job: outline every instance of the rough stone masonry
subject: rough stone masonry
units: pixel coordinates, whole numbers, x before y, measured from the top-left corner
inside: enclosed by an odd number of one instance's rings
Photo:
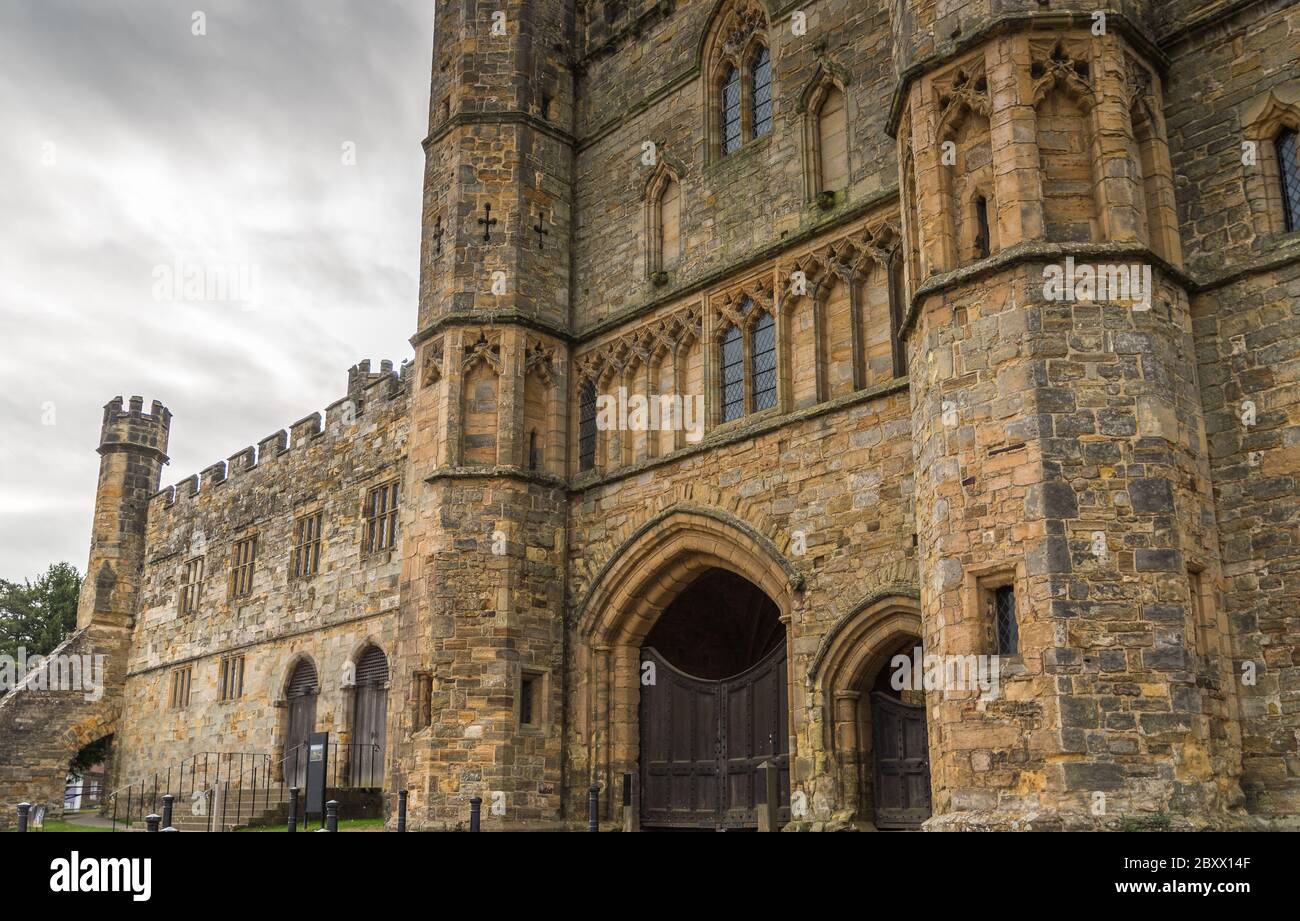
[[[356,665],[377,648],[387,664],[383,785],[391,821],[398,789],[409,791],[411,828],[458,829],[481,796],[486,828],[579,828],[594,784],[602,823],[756,824],[756,762],[782,763],[781,820],[788,829],[1252,828],[1294,826],[1300,802],[1300,227],[1295,137],[1300,128],[1300,5],[1277,0],[439,0],[436,15],[414,363],[353,368],[341,401],[161,492],[170,413],[116,400],[106,408],[89,573],[70,650],[108,655],[109,693],[93,705],[72,692],[13,693],[0,702],[0,824],[22,798],[59,804],[66,765],[82,745],[113,734],[112,787],[141,781],[202,752],[285,755],[304,662],[315,675],[314,725],[349,743],[362,725]],[[785,671],[781,694],[741,701],[739,683],[701,678],[681,706],[656,697],[642,654],[719,571],[750,588],[692,609],[695,643],[720,643],[708,629],[751,591],[774,610]],[[893,655],[915,649],[950,660],[997,659],[998,691],[946,685],[890,690]],[[597,399],[619,393],[702,401],[705,434],[594,420]],[[1051,291],[1043,280],[1068,266],[1134,284]],[[648,761],[667,744],[687,780],[663,782]],[[758,746],[729,761],[712,752],[748,731]],[[233,658],[243,686],[228,694]]]

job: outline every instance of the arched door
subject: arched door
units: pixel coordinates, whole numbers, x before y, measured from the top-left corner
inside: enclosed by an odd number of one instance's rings
[[[931,815],[929,763],[925,706],[921,704],[907,704],[885,693],[876,692],[871,695],[874,753],[875,825],[883,829],[916,829]]]
[[[349,776],[354,787],[382,787],[386,724],[388,673],[386,656],[378,646],[369,646],[357,661],[352,740],[349,759],[350,763]]]
[[[754,828],[763,795],[759,765],[767,761],[777,766],[781,822],[789,821],[789,757],[785,721],[787,712],[786,649],[783,642],[750,668],[731,678],[716,680],[699,679],[678,670],[653,648],[642,649],[642,664],[653,663],[654,685],[640,688],[641,823],[644,827],[733,829]]]
[[[286,690],[288,706],[287,729],[284,742],[284,777],[294,786],[305,787],[307,761],[307,739],[315,730],[316,706],[319,689],[319,684],[315,667],[311,660],[303,658],[297,662],[290,677]]]

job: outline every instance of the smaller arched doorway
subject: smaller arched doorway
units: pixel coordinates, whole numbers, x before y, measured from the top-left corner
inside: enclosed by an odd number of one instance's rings
[[[367,647],[356,660],[353,708],[352,737],[349,756],[349,777],[353,785],[359,787],[381,787],[384,767],[384,756],[386,741],[386,720],[388,693],[388,662],[381,648],[372,644]]]
[[[890,594],[859,605],[827,634],[812,666],[826,715],[836,775],[834,799],[864,826],[882,829],[917,829],[931,813],[928,737],[923,678],[919,605],[911,596]]]
[[[870,725],[860,732],[860,738],[871,740],[870,759],[871,774],[868,792],[875,824],[878,829],[916,829],[931,815],[928,740],[924,692],[919,683],[912,680],[912,665],[896,665],[894,661],[923,662],[923,654],[919,638],[909,638],[901,643],[881,664],[870,686],[869,708],[861,708]]]
[[[728,570],[712,569],[699,576],[669,605],[646,636],[641,649],[640,728],[641,827],[648,828],[731,830],[755,828],[759,806],[766,800],[759,766],[768,761],[778,770],[781,822],[789,819],[788,694],[786,632],[775,604],[755,585]]]
[[[293,666],[286,684],[285,695],[287,711],[283,748],[284,757],[283,774],[292,785],[301,787],[305,786],[307,762],[307,744],[309,736],[315,731],[317,701],[319,693],[319,683],[315,666],[310,658],[302,657]]]

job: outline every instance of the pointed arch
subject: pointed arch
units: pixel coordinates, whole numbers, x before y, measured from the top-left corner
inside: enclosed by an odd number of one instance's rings
[[[806,195],[807,201],[813,201],[823,192],[840,193],[847,188],[849,173],[849,127],[852,121],[848,114],[847,79],[823,62],[802,94],[799,109],[802,118]]]
[[[706,158],[709,162],[733,152],[755,135],[758,111],[754,92],[755,57],[758,42],[768,51],[769,73],[773,73],[771,46],[766,38],[771,17],[764,0],[720,0],[701,38],[699,62],[703,92],[702,107],[706,114]]]
[[[1034,54],[1030,74],[1033,84],[1032,100],[1035,113],[1037,145],[1039,152],[1045,235],[1047,242],[1091,242],[1099,238],[1098,188],[1094,165],[1102,161],[1099,145],[1095,92],[1092,85],[1092,68],[1087,47],[1081,45],[1075,48],[1058,39],[1054,44],[1040,46]]]
[[[1300,140],[1300,82],[1271,90],[1267,96],[1253,104],[1243,115],[1243,137],[1254,146],[1255,166],[1245,165],[1246,190],[1257,233],[1262,236],[1300,231],[1300,151],[1296,148]]]
[[[944,203],[942,228],[946,266],[951,269],[986,258],[998,250],[996,187],[993,160],[989,89],[983,59],[972,59],[957,67],[950,78],[939,88],[940,115],[936,135],[941,147],[941,162],[947,167],[939,172]]]
[[[682,254],[682,217],[684,212],[681,179],[682,172],[661,158],[659,163],[646,184],[644,193],[645,209],[646,259],[647,275],[652,277],[661,272],[668,272],[676,268]]]

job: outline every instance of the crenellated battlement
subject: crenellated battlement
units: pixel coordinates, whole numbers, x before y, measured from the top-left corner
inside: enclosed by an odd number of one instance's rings
[[[165,463],[172,414],[160,401],[154,400],[148,413],[143,410],[143,397],[132,395],[125,411],[123,398],[119,395],[105,405],[104,410],[99,449],[101,454],[116,450],[145,449],[155,452]]]
[[[366,359],[348,370],[348,395],[327,406],[324,412],[314,412],[259,440],[256,444],[245,447],[174,484],[162,488],[149,498],[151,507],[170,508],[275,462],[284,455],[306,447],[329,432],[343,438],[353,437],[344,430],[364,414],[367,406],[380,406],[409,395],[411,362],[405,360],[396,372],[392,361],[382,360],[379,372],[370,372],[371,363]]]

